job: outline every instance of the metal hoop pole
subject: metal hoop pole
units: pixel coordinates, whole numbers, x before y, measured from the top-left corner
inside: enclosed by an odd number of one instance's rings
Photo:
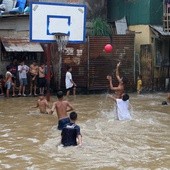
[[[58,90],[60,90],[61,84],[61,76],[62,62],[62,53],[67,44],[68,40],[68,35],[64,33],[56,33],[54,34],[57,42],[58,48],[59,58],[58,69],[59,67],[58,74]]]
[[[47,47],[47,91],[46,95],[47,101],[50,101],[50,86],[51,74],[50,71],[51,73],[50,68],[50,63],[51,57],[50,48],[50,44],[48,44]]]

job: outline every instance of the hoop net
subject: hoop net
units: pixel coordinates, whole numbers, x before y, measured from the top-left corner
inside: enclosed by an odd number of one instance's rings
[[[63,33],[56,33],[54,34],[55,36],[58,47],[58,51],[61,52],[65,49],[69,39],[69,36],[67,34]]]

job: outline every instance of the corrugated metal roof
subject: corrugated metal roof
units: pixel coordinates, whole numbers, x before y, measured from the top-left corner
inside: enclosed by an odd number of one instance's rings
[[[6,37],[2,37],[4,38],[1,38],[1,41],[4,47],[7,52],[44,52],[44,51],[41,45],[39,44],[41,43],[37,43],[29,42],[29,39],[24,38],[20,39]]]
[[[163,26],[159,26],[158,24],[158,26],[152,25],[149,26],[163,36],[170,36],[170,32],[163,31]]]

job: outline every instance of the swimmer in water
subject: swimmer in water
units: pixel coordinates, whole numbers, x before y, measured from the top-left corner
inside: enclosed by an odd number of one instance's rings
[[[37,100],[37,105],[31,108],[39,108],[40,112],[40,113],[45,114],[49,114],[51,113],[47,111],[47,108],[51,108],[49,106],[49,104],[46,98],[44,98],[46,97],[42,95],[38,97],[40,98]]]
[[[111,76],[107,76],[107,78],[109,81],[110,89],[114,91],[115,91],[116,97],[117,98],[121,98],[121,97],[124,92],[126,82],[127,84],[127,79],[124,77],[120,77],[119,70],[120,64],[122,63],[119,62],[116,67],[116,77],[119,83],[118,86],[114,87],[112,83],[112,77]]]

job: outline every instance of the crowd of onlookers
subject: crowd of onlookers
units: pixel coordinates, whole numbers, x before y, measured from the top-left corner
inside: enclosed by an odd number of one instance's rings
[[[18,63],[17,59],[13,59],[13,60],[10,64],[6,66],[6,71],[5,75],[0,74],[0,95],[3,96],[10,97],[11,94],[13,96],[11,97],[20,96],[27,96],[27,95],[32,96],[32,95],[37,96],[37,93],[41,95],[42,95],[46,92],[45,91],[47,84],[47,66],[43,63],[42,62],[39,66],[38,63],[35,61],[33,61],[29,66],[25,64],[24,60]],[[29,88],[26,89],[26,86],[27,87]],[[26,90],[27,90],[27,94],[26,94]]]

